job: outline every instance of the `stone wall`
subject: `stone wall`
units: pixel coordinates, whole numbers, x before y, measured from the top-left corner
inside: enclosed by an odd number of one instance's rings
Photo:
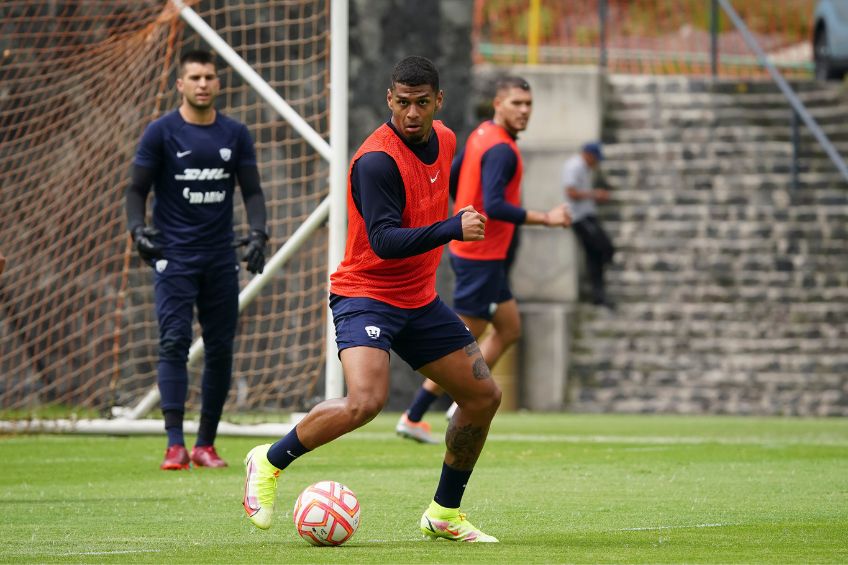
[[[620,251],[609,274],[609,291],[620,307],[613,313],[582,305],[577,312],[569,380],[570,410],[599,412],[661,412],[825,416],[848,416],[848,201],[845,182],[806,129],[802,130],[800,188],[793,189],[791,179],[790,111],[782,95],[771,82],[708,81],[678,77],[617,77],[613,77],[604,133],[607,140],[604,168],[616,190],[602,217]],[[843,146],[848,136],[843,119],[848,105],[837,87],[804,81],[794,87],[833,142]]]

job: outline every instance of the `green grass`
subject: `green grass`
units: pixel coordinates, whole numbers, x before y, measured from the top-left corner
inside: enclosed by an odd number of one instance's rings
[[[396,415],[382,416],[361,430],[305,456],[281,475],[275,526],[266,533],[253,529],[243,517],[241,456],[261,439],[221,437],[218,451],[234,465],[226,470],[158,471],[165,440],[160,437],[17,436],[0,438],[0,563],[8,563],[532,563],[848,563],[848,420],[502,414],[497,417],[487,446],[466,493],[463,506],[472,521],[501,540],[500,544],[461,544],[423,541],[417,530],[418,518],[434,492],[443,449],[396,439],[392,432]],[[362,525],[352,541],[340,548],[313,548],[297,537],[289,516],[300,489],[323,478],[344,482],[358,494],[362,507]],[[444,419],[433,413],[434,428],[444,429]]]

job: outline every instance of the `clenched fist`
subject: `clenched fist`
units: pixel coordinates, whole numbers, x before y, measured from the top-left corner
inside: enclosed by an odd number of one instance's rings
[[[485,224],[488,218],[476,211],[473,207],[469,205],[460,210],[462,226],[463,241],[478,241],[485,239]]]

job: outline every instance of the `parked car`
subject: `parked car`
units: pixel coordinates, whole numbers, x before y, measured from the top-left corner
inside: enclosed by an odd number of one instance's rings
[[[813,47],[815,71],[815,77],[819,80],[835,80],[842,79],[848,70],[848,0],[819,0],[814,13],[813,38]]]

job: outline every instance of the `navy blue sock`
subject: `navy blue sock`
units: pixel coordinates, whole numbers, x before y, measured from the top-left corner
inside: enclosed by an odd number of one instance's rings
[[[205,413],[201,413],[195,445],[199,447],[214,445],[217,433],[217,430],[220,419],[220,413],[216,415]]]
[[[232,355],[218,355],[216,356],[206,356],[205,361],[201,389],[202,395],[201,414],[196,443],[197,446],[209,446],[214,444],[216,438],[217,430],[230,387],[232,371]]]
[[[420,422],[422,419],[424,414],[438,397],[438,396],[420,386],[416,395],[407,412],[407,417],[414,422]]]
[[[158,386],[160,391],[161,401],[160,405],[165,419],[165,426],[168,437],[168,446],[177,444],[184,445],[183,423],[185,402],[187,397],[188,379],[186,364],[182,362],[160,360],[158,364]]]
[[[443,462],[442,474],[434,497],[434,501],[445,508],[459,508],[466,487],[472,471],[465,471],[452,468]]]
[[[285,436],[270,447],[267,456],[268,461],[277,468],[281,470],[286,468],[298,457],[311,451],[304,447],[297,436],[296,426]]]
[[[183,423],[184,417],[184,412],[176,410],[164,410],[163,414],[168,441],[168,446],[177,445],[184,445]]]

